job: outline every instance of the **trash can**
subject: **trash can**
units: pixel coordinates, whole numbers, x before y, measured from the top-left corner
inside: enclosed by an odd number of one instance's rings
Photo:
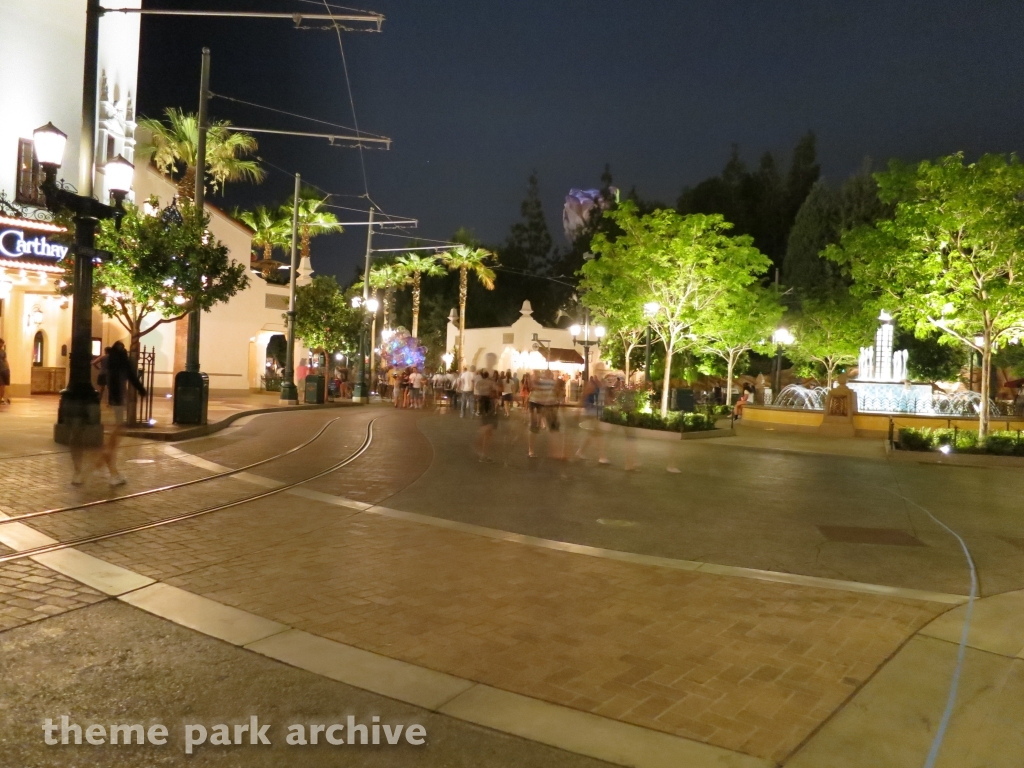
[[[304,388],[304,402],[307,404],[323,404],[325,401],[325,377],[321,375],[311,375],[306,376]]]
[[[676,388],[670,390],[669,405],[669,410],[675,411],[694,412],[694,395],[692,389]]]
[[[203,425],[207,423],[209,391],[209,378],[205,373],[197,372],[181,371],[176,374],[174,384],[173,419],[174,424],[193,425]]]

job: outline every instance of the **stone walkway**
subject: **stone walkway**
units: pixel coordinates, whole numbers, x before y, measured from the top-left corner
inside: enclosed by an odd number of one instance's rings
[[[508,510],[522,510],[528,522],[549,514],[571,542],[585,538],[584,529],[562,510],[587,507],[588,520],[636,521],[640,513],[602,488],[603,501],[582,496],[590,474],[615,470],[518,457],[520,436],[504,423],[500,437],[507,459],[485,466],[470,461],[465,453],[476,424],[428,417],[415,426],[421,415],[374,408],[348,410],[314,448],[247,473],[248,477],[217,480],[113,511],[41,521],[34,527],[58,538],[251,494],[254,489],[308,475],[354,451],[370,418],[376,417],[374,446],[354,465],[308,485],[300,499],[292,491],[185,522],[82,547],[85,552],[181,590],[347,647],[553,705],[709,745],[774,764],[825,767],[832,730],[851,754],[883,756],[871,763],[855,757],[834,766],[912,765],[855,747],[880,705],[857,721],[857,702],[876,700],[900,680],[916,681],[915,661],[895,680],[882,673],[891,659],[937,658],[928,693],[914,711],[942,710],[942,683],[952,672],[945,649],[958,621],[947,604],[905,597],[863,594],[805,584],[783,584],[526,545],[514,537],[487,538],[446,520],[461,517],[492,526]],[[325,422],[321,413],[266,417],[187,446],[206,460],[236,467],[266,453],[279,439],[281,419],[287,419],[289,444],[298,444]],[[640,446],[645,470],[625,477],[627,495],[665,493],[668,484],[691,489],[704,468],[749,452],[687,445],[690,476],[652,475],[661,457],[656,448]],[[827,482],[837,472],[816,457],[766,460],[797,483]],[[199,476],[214,470],[175,460],[148,447],[161,463],[150,469],[163,480],[165,465],[174,477]],[[1018,573],[984,548],[979,566],[1007,581]],[[42,456],[37,483],[59,499],[57,472]],[[921,494],[929,470],[910,469],[900,486],[906,494]],[[419,517],[366,505],[384,502],[407,511],[416,498],[430,502]],[[1009,525],[994,515],[995,531],[976,524],[971,537],[1014,534]],[[602,536],[634,542],[630,527],[603,526]],[[21,510],[32,502],[17,488],[0,500]],[[867,478],[874,471],[863,457],[845,457],[855,472]],[[565,495],[546,504],[530,492],[559,487]],[[963,565],[947,558],[951,579],[963,579]],[[986,634],[972,646],[972,653],[991,653]],[[931,539],[918,527],[913,532],[932,548]],[[103,596],[84,592],[80,602]],[[728,536],[731,520],[719,516]],[[813,472],[795,472],[800,461]]]

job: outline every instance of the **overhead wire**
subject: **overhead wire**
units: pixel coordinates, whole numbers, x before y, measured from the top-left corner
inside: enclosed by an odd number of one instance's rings
[[[248,101],[211,92],[211,97],[233,102],[277,113],[282,114],[317,123],[356,132],[360,136],[365,136],[373,138],[386,138],[384,135],[367,132],[361,132],[349,126],[307,116],[271,107]]]
[[[339,46],[353,121],[354,129],[357,139],[360,135],[352,90],[340,28],[335,23],[335,31]],[[360,163],[366,197],[376,209],[378,207],[369,196],[367,175],[362,144],[358,143],[357,148],[359,153]],[[327,0],[321,0],[324,7],[333,20],[333,14]]]

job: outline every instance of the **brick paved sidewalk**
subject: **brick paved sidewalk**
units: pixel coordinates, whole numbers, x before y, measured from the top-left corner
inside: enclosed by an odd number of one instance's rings
[[[107,599],[100,593],[30,560],[0,564],[0,632],[8,629],[37,621]],[[11,550],[0,546],[0,553],[6,553]]]

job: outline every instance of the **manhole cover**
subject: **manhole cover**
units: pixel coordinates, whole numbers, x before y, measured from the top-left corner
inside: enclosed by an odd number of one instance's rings
[[[843,526],[817,526],[821,532],[829,541],[847,543],[870,544],[906,546],[926,546],[920,540],[905,531],[898,529]]]
[[[616,519],[611,519],[601,518],[596,521],[602,525],[610,527],[626,528],[638,525],[635,521]]]

